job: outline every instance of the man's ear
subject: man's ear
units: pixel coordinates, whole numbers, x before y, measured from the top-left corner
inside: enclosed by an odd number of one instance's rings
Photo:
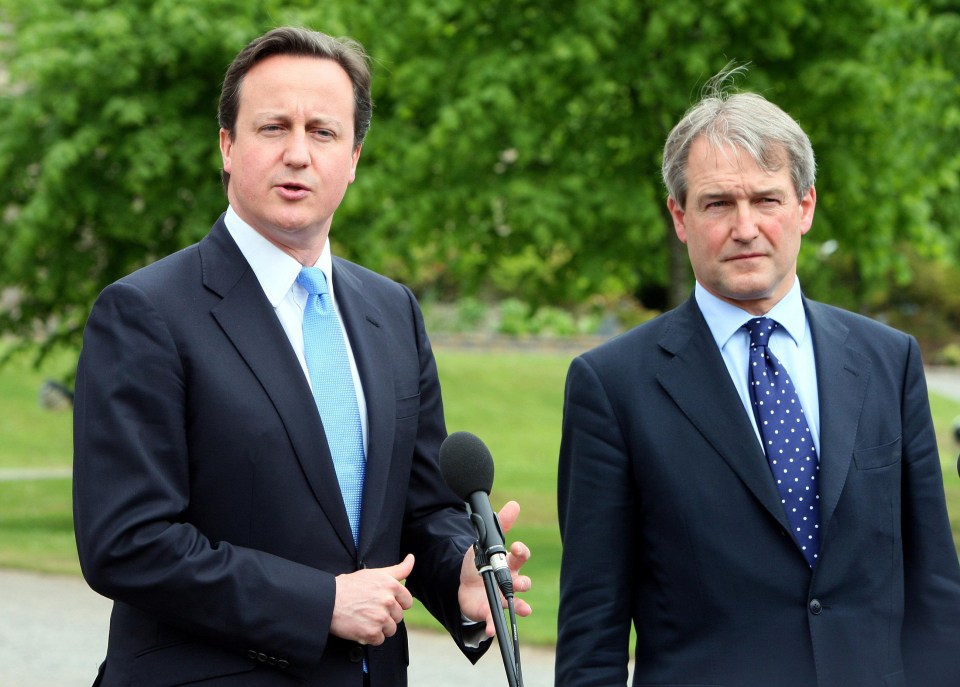
[[[670,196],[667,201],[668,208],[672,218],[675,232],[679,240],[686,245],[687,242],[687,235],[685,225],[685,210]]]

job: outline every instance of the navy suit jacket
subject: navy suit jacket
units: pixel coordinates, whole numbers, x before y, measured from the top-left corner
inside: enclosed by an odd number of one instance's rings
[[[134,273],[103,290],[88,320],[77,374],[75,405],[75,529],[82,570],[92,588],[115,601],[101,684],[146,687],[212,680],[208,684],[361,686],[364,655],[371,685],[405,685],[408,658],[405,627],[379,647],[362,647],[329,634],[337,574],[396,564],[410,551],[417,559],[407,586],[459,641],[463,627],[456,597],[463,554],[475,538],[463,505],[444,484],[437,461],[439,445],[446,436],[437,370],[416,300],[407,288],[344,260],[333,260],[338,301],[359,370],[368,407],[369,435],[359,549],[355,548],[321,421],[301,366],[256,277],[220,219],[203,241]]]
[[[563,687],[626,684],[631,623],[638,633],[634,685],[714,685],[752,687],[960,686],[960,570],[946,512],[941,470],[919,350],[914,339],[863,317],[805,300],[816,356],[820,411],[821,550],[819,563],[812,573],[792,537],[763,452],[704,318],[692,297],[684,305],[573,360],[567,381],[559,471],[559,512],[563,546],[556,685]]]

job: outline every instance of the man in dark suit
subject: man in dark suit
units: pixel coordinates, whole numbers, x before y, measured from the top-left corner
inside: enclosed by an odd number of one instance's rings
[[[913,338],[865,318],[803,297],[795,270],[802,237],[811,227],[816,201],[813,152],[806,134],[784,111],[757,95],[725,93],[726,72],[710,83],[704,98],[689,110],[665,143],[663,170],[675,232],[687,246],[697,285],[687,303],[573,360],[567,379],[557,495],[563,545],[556,684],[563,687],[626,684],[631,624],[636,632],[634,685],[715,685],[746,687],[960,686],[960,568],[946,512],[941,469],[919,350]]]
[[[107,654],[97,683],[143,687],[182,684],[370,686],[405,685],[408,657],[403,615],[415,595],[439,619],[473,662],[485,651],[494,626],[470,547],[475,538],[462,502],[445,486],[438,465],[438,447],[446,435],[436,367],[417,302],[407,288],[330,254],[328,238],[332,217],[354,175],[371,113],[370,74],[360,45],[311,31],[285,28],[271,31],[242,50],[226,73],[220,104],[220,141],[229,208],[201,242],[120,280],[102,292],[88,320],[77,375],[75,429],[75,527],[81,566],[92,588],[115,600]],[[507,557],[518,591],[527,590],[530,580],[518,572],[530,551],[516,542]],[[320,340],[307,323],[316,311],[336,333]],[[512,502],[500,512],[505,530],[516,519],[518,506]],[[335,355],[316,350],[339,341]],[[528,604],[518,600],[517,613],[529,614]]]

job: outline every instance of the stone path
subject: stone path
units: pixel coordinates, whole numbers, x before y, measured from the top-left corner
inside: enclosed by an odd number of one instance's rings
[[[960,400],[960,367],[927,367],[925,373],[929,390],[956,400]]]
[[[32,480],[41,479],[59,479],[72,477],[72,470],[68,467],[50,467],[44,468],[0,468],[0,481]]]
[[[95,593],[79,578],[41,575],[0,569],[0,687],[78,687],[92,683],[105,651],[110,607],[109,601]],[[413,687],[490,687],[507,684],[499,648],[494,644],[476,666],[471,666],[445,634],[411,630],[409,684]],[[553,683],[553,650],[536,647],[521,648],[522,670],[525,687],[551,687]]]

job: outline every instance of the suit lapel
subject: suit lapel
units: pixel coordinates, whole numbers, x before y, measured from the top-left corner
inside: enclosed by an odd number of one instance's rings
[[[255,275],[224,226],[221,218],[200,245],[204,285],[223,298],[210,312],[263,387],[285,427],[298,460],[316,498],[347,550],[354,550],[353,539],[332,460],[313,397],[296,356]]]
[[[392,382],[393,378],[391,355],[385,333],[381,326],[382,318],[377,308],[364,296],[362,282],[344,266],[344,262],[334,259],[334,279],[336,298],[359,372],[367,408],[368,434],[365,476],[360,531],[360,554],[362,558],[377,528],[387,488],[395,434],[396,400]]]
[[[870,360],[852,347],[848,342],[849,328],[824,305],[804,300],[813,339],[817,371],[820,420],[820,465],[821,533],[822,542],[843,490],[849,470],[871,369]]]
[[[751,419],[747,416],[708,326],[692,297],[676,311],[659,345],[673,356],[657,376],[658,381],[689,420],[705,438],[763,506],[785,529],[789,528],[766,458],[756,438]]]

